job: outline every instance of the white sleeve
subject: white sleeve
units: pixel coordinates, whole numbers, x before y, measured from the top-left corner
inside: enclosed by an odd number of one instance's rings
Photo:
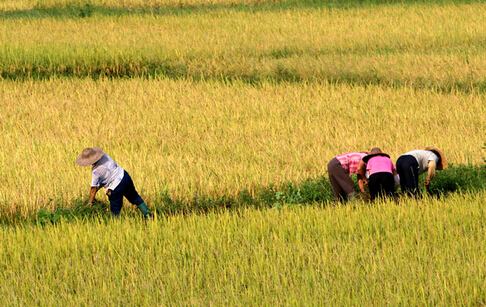
[[[98,173],[99,172],[94,171],[93,170],[92,175],[91,187],[100,187],[101,178],[100,177]]]
[[[429,155],[428,160],[429,161],[433,161],[437,164],[439,161],[439,160],[438,156],[434,153],[433,153]]]

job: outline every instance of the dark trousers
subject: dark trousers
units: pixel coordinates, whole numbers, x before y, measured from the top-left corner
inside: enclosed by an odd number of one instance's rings
[[[392,173],[386,172],[378,172],[380,173],[375,173],[370,176],[368,181],[368,185],[370,193],[370,200],[373,201],[378,197],[384,197],[382,196],[392,197],[394,192],[394,177]]]
[[[397,172],[400,177],[400,181],[401,191],[410,195],[418,195],[419,170],[419,165],[417,160],[413,156],[409,155],[403,155],[398,158],[396,165]]]
[[[337,158],[333,158],[328,164],[328,172],[330,181],[333,191],[335,201],[345,200],[349,197],[355,196],[355,185],[348,172],[343,168],[341,164]]]
[[[129,202],[133,204],[138,206],[144,202],[138,193],[135,188],[132,180],[129,174],[125,171],[122,181],[119,184],[112,192],[111,190],[111,195],[109,195],[110,207],[111,211],[115,216],[119,216],[123,203],[123,197],[125,196]]]

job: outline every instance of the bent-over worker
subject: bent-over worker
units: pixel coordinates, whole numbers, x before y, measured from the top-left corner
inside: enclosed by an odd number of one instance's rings
[[[357,169],[365,166],[362,159],[368,152],[351,152],[335,156],[328,164],[328,173],[334,196],[334,201],[337,202],[341,200],[353,200],[357,198],[357,195],[355,191],[355,184],[350,175],[355,173],[358,177],[358,184],[362,192],[365,192],[363,180]]]
[[[419,176],[427,171],[425,186],[429,188],[431,180],[435,177],[435,170],[444,170],[447,166],[447,161],[445,155],[439,148],[432,146],[428,146],[423,150],[414,150],[406,153],[399,157],[396,163],[397,171],[400,177],[400,184],[402,192],[416,196],[418,193],[418,186]]]
[[[123,203],[123,197],[126,197],[129,202],[137,206],[144,216],[146,218],[150,217],[150,213],[145,203],[136,190],[130,175],[111,158],[103,152],[103,149],[99,147],[93,147],[89,148],[85,148],[75,161],[78,165],[83,167],[92,165],[92,177],[89,202],[88,205],[92,205],[96,194],[101,187],[105,187],[105,194],[109,197],[111,211],[115,216],[119,216]]]
[[[399,181],[399,177],[397,174],[396,168],[388,154],[382,152],[380,148],[375,147],[371,149],[370,153],[361,160],[366,164],[366,169],[369,173],[369,179],[364,178],[365,184],[368,185],[370,192],[370,200],[373,201],[378,197],[382,196],[393,197],[395,191],[398,187]],[[359,169],[359,173],[364,177],[364,169]]]

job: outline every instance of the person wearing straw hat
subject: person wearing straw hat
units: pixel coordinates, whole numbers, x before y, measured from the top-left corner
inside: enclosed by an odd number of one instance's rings
[[[85,148],[76,160],[77,165],[84,167],[92,165],[92,177],[89,202],[88,205],[92,205],[96,194],[101,187],[105,187],[105,194],[109,197],[111,211],[115,216],[119,216],[123,203],[123,197],[126,197],[129,202],[137,206],[146,219],[151,216],[149,211],[145,203],[136,190],[130,175],[111,158],[103,152],[103,149],[99,147],[92,147],[90,148]]]
[[[394,192],[398,187],[399,181],[399,177],[397,173],[396,168],[388,154],[382,152],[380,148],[375,147],[371,149],[370,153],[362,159],[366,166],[365,168],[360,168],[359,171],[361,176],[365,177],[364,181],[366,185],[368,185],[370,192],[370,200],[373,201],[380,196],[385,196],[392,197]],[[369,179],[366,179],[364,172],[366,170],[369,174]]]
[[[396,162],[397,171],[400,177],[400,184],[402,192],[416,196],[418,193],[418,186],[419,176],[427,171],[427,175],[425,183],[426,188],[429,189],[431,180],[435,177],[435,170],[444,170],[447,166],[447,161],[443,152],[438,148],[434,146],[428,146],[423,150],[414,150],[401,155]]]
[[[328,164],[328,173],[334,196],[334,201],[338,202],[342,200],[352,200],[356,199],[358,195],[356,194],[354,181],[351,179],[350,175],[355,174],[358,176],[358,184],[362,192],[365,192],[364,188],[363,177],[358,172],[358,168],[365,166],[361,159],[366,156],[367,152],[351,152],[335,156]]]

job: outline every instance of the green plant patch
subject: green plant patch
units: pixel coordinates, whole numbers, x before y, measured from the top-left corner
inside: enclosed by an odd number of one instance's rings
[[[252,194],[248,189],[244,189],[238,193],[236,197],[224,195],[213,197],[196,194],[187,200],[171,198],[169,191],[162,191],[155,203],[150,205],[150,209],[161,215],[190,214],[205,214],[211,212],[218,212],[222,210],[237,210],[245,207],[258,208],[268,208],[281,209],[287,207],[309,205],[318,203],[329,204],[333,199],[332,187],[327,177],[322,176],[318,178],[310,178],[299,183],[288,182],[277,186],[273,184],[257,188]],[[66,221],[83,220],[97,218],[111,218],[108,202],[95,201],[93,206],[86,206],[86,200],[79,199],[70,204],[66,204],[51,208],[49,204],[37,211],[34,215],[27,218],[22,216],[19,211],[11,210],[2,214],[0,224],[5,225],[24,223],[36,223],[42,225],[56,223],[62,220]],[[427,195],[440,198],[449,196],[453,193],[476,193],[486,189],[486,165],[451,165],[446,170],[437,172]],[[122,215],[139,216],[139,212],[125,208]],[[422,175],[419,188],[424,196],[427,192],[424,187],[424,177]],[[369,198],[366,192],[361,198],[366,202]],[[2,210],[6,211],[8,206],[4,205]]]

